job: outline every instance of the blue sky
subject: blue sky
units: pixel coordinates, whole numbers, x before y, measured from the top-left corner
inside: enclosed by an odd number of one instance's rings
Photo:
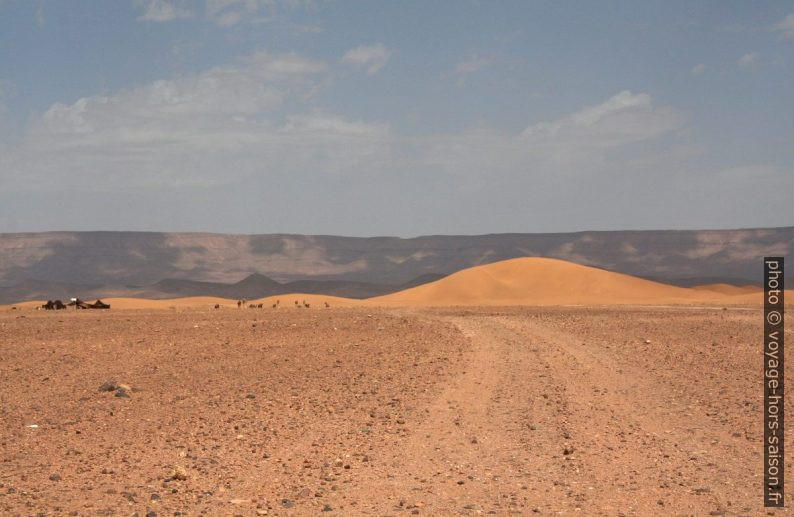
[[[59,230],[126,230],[391,235],[671,228],[727,228],[794,225],[794,5],[790,2],[360,2],[307,0],[73,1],[0,0],[0,232]]]

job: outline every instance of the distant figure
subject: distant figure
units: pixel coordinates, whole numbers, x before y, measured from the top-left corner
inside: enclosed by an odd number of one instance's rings
[[[296,299],[295,301],[295,306],[296,308],[300,308],[299,302]]]
[[[330,308],[330,306],[328,302],[324,302],[326,308]]]
[[[252,309],[255,309],[256,307],[256,305],[254,304],[249,304],[249,306],[248,307]]]
[[[257,308],[263,308],[263,303],[259,303],[258,305],[257,303]]]
[[[242,300],[238,300],[237,302],[237,306],[239,309],[242,305]]]
[[[87,304],[80,299],[78,298],[73,298],[71,302],[66,305],[70,306],[74,306],[76,310],[83,309],[87,309],[89,308],[88,304]],[[60,300],[57,300],[53,303],[61,303]],[[56,309],[58,308],[56,305]]]
[[[303,302],[303,306],[306,308],[309,308],[310,306],[311,305],[304,300]]]
[[[220,308],[220,304],[215,304],[214,307],[215,309],[219,309]]]
[[[276,309],[278,307],[278,303],[273,303],[272,306],[273,309]]]

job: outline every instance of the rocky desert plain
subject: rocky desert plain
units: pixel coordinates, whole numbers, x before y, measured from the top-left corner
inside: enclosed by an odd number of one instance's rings
[[[442,515],[774,515],[788,512],[763,508],[762,294],[757,288],[716,285],[682,288],[552,259],[526,258],[475,267],[408,290],[365,300],[296,294],[249,301],[263,308],[237,307],[236,301],[208,297],[167,300],[107,299],[111,310],[41,311],[39,300],[0,307],[0,515],[166,515],[369,515],[373,516]],[[791,340],[792,318],[787,319],[786,334]]]

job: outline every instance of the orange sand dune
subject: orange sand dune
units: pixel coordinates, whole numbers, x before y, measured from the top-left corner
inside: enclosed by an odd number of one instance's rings
[[[722,283],[716,283],[714,284],[706,284],[692,287],[692,289],[703,291],[710,291],[728,295],[743,295],[762,292],[762,288],[757,286],[750,285],[742,286],[738,286]]]
[[[515,304],[542,305],[592,304],[599,305],[622,304],[697,303],[725,301],[729,298],[721,293],[684,288],[663,284],[626,275],[555,259],[543,258],[518,258],[466,269],[434,282],[396,293],[370,299],[372,304],[399,305],[511,305]]]
[[[191,307],[214,307],[215,303],[222,307],[237,308],[237,300],[214,297],[186,297],[173,299],[155,300],[132,298],[111,298],[103,299],[104,302],[110,304],[111,308],[128,309],[160,309]],[[245,306],[262,303],[263,307],[270,308],[277,299],[281,301],[280,306],[286,308],[293,307],[296,300],[301,304],[305,301],[312,307],[324,307],[324,301],[333,306],[343,306],[360,305],[361,301],[357,300],[327,296],[297,293],[284,296],[274,296],[262,298],[255,300],[246,300]]]

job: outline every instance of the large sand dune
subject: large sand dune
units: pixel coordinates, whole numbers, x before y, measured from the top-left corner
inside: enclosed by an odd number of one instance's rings
[[[558,305],[581,304],[609,305],[616,304],[699,303],[726,300],[730,297],[723,293],[710,290],[698,290],[673,286],[560,260],[547,258],[518,258],[466,269],[435,282],[392,294],[371,299],[370,303],[389,305]]]

